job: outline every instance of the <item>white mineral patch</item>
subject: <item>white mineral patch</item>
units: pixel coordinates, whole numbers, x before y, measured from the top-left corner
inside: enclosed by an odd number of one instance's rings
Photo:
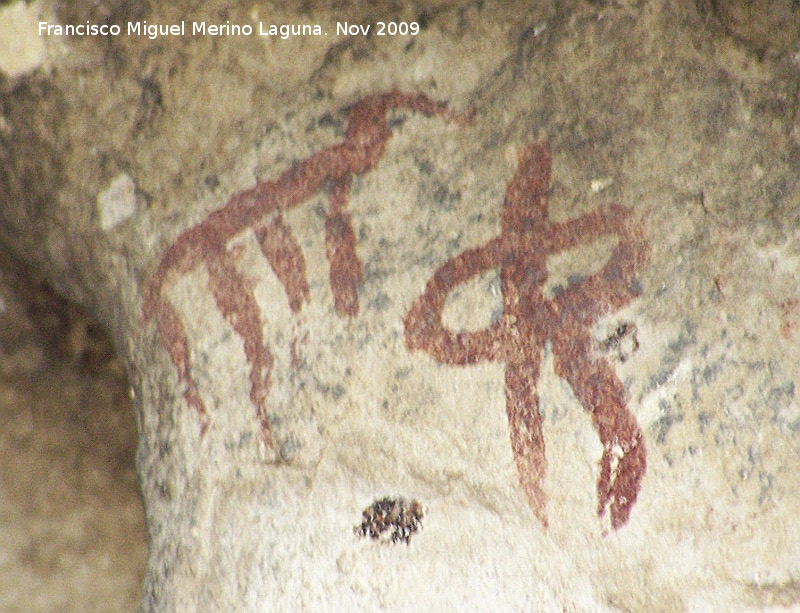
[[[99,194],[97,200],[97,208],[101,227],[104,231],[108,231],[130,218],[136,211],[135,183],[129,175],[122,173],[113,179],[107,189]]]
[[[39,8],[36,4],[29,6],[25,3],[20,1],[5,7],[0,7],[0,72],[14,78],[34,70],[42,64],[45,58],[45,48],[43,39],[37,33],[37,25]]]
[[[591,181],[591,191],[594,193],[598,193],[603,191],[609,187],[613,184],[613,178],[609,177],[605,177],[603,178],[598,178]]]

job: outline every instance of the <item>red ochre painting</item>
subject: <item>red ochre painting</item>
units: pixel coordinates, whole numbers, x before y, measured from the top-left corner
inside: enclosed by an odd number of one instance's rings
[[[551,340],[557,374],[568,382],[581,403],[590,413],[604,448],[598,483],[598,513],[602,517],[608,508],[615,530],[627,522],[646,468],[646,453],[641,431],[626,405],[625,389],[606,360],[592,356],[591,326],[602,316],[627,304],[641,292],[634,275],[645,266],[649,251],[642,227],[629,219],[629,210],[613,203],[564,223],[552,223],[547,216],[551,157],[548,143],[527,146],[506,192],[500,235],[482,247],[467,250],[440,266],[405,318],[405,340],[409,350],[422,350],[444,364],[465,365],[487,360],[505,363],[506,406],[512,448],[521,483],[534,513],[546,527],[546,497],[541,485],[547,465],[536,389],[543,343]],[[424,95],[394,91],[364,97],[350,111],[343,141],[297,162],[275,179],[235,194],[227,204],[178,236],[165,252],[144,291],[143,322],[155,321],[160,339],[177,370],[187,403],[197,412],[202,434],[208,429],[209,415],[192,374],[188,338],[177,312],[165,297],[165,288],[186,273],[204,265],[210,291],[220,312],[243,341],[246,360],[250,367],[251,396],[265,446],[274,447],[267,407],[274,358],[263,340],[263,324],[250,279],[237,270],[235,252],[228,243],[246,229],[253,232],[268,263],[283,286],[292,312],[297,314],[310,297],[303,253],[281,214],[326,189],[329,203],[325,221],[326,247],[335,311],[339,317],[355,317],[359,312],[358,293],[364,268],[356,253],[356,237],[347,208],[352,179],[376,168],[391,136],[387,115],[391,109],[406,109],[467,124],[472,115],[458,113]],[[503,318],[479,332],[454,333],[443,326],[442,313],[448,293],[469,279],[489,269],[499,269],[504,303]],[[543,298],[547,256],[594,240],[605,233],[619,236],[619,242],[602,270],[573,284],[553,299]]]
[[[506,190],[500,235],[483,246],[464,251],[441,265],[427,284],[423,294],[415,300],[404,322],[407,348],[424,351],[441,363],[462,366],[488,360],[505,363],[506,408],[512,449],[521,483],[534,513],[546,527],[546,497],[542,485],[546,469],[545,447],[536,386],[539,376],[541,352],[546,341],[551,340],[556,374],[567,381],[583,407],[590,413],[603,447],[598,484],[598,514],[602,517],[609,508],[612,527],[616,530],[626,523],[637,497],[646,468],[646,449],[640,428],[627,408],[625,390],[606,359],[592,357],[591,327],[600,317],[629,303],[641,291],[634,274],[645,266],[650,251],[641,226],[630,221],[628,210],[613,203],[563,223],[551,223],[548,214],[548,193],[551,175],[551,154],[549,144],[530,144],[520,155],[519,166]],[[503,303],[503,317],[485,330],[455,333],[443,325],[442,314],[448,294],[472,277],[490,269],[499,269]],[[603,234],[614,234],[620,239],[602,270],[573,284],[550,300],[541,293],[547,277],[546,259],[550,255],[593,241]]]
[[[208,429],[209,416],[191,372],[190,353],[185,329],[176,310],[165,297],[165,287],[181,276],[201,266],[205,266],[209,287],[218,309],[243,341],[247,362],[250,366],[251,398],[259,420],[263,442],[270,448],[274,445],[266,403],[270,388],[273,358],[263,339],[263,325],[251,281],[237,270],[234,253],[229,249],[228,242],[246,229],[254,232],[263,254],[284,287],[292,313],[298,313],[310,297],[303,252],[282,217],[282,212],[306,201],[323,190],[327,190],[329,204],[325,219],[326,249],[336,313],[340,316],[355,317],[359,309],[357,292],[363,276],[363,266],[356,253],[356,237],[347,208],[352,178],[372,170],[382,157],[391,134],[386,114],[393,109],[409,109],[427,116],[442,116],[462,124],[470,121],[470,115],[451,112],[445,103],[435,101],[424,95],[392,91],[363,98],[350,111],[343,141],[294,164],[275,180],[260,182],[254,187],[238,193],[222,208],[209,214],[203,221],[180,234],[165,252],[144,291],[143,322],[155,321],[160,338],[177,370],[179,381],[185,387],[184,398],[198,415],[202,434]]]

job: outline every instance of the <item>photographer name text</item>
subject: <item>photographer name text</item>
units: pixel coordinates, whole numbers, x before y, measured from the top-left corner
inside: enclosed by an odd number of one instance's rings
[[[145,21],[129,22],[124,26],[104,23],[56,24],[45,21],[38,21],[38,32],[40,36],[118,36],[123,35],[145,37],[153,40],[159,37],[199,36],[246,37],[256,35],[268,37],[278,37],[285,40],[292,37],[327,36],[328,32],[320,24],[267,24],[260,22],[255,26],[250,24],[222,23],[210,23],[203,21],[196,21],[167,24],[156,24]],[[343,22],[336,21],[334,33],[338,36],[416,36],[420,30],[420,25],[416,22],[378,22],[366,24]]]

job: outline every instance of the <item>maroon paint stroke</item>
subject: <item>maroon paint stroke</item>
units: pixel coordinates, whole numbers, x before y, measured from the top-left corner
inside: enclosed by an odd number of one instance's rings
[[[259,182],[255,187],[236,193],[224,207],[211,213],[201,222],[181,233],[167,249],[146,286],[142,311],[145,324],[154,320],[162,342],[177,370],[180,384],[185,387],[184,398],[197,414],[204,434],[209,424],[207,409],[191,373],[188,342],[183,322],[165,296],[165,288],[178,278],[203,265],[207,271],[210,289],[218,309],[243,341],[246,359],[251,368],[251,400],[256,409],[263,441],[268,448],[274,445],[267,409],[273,359],[263,337],[263,324],[251,282],[237,270],[228,245],[230,240],[246,229],[254,232],[264,256],[283,286],[293,313],[297,313],[310,298],[305,263],[301,249],[282,217],[282,212],[308,200],[320,191],[327,190],[329,204],[325,224],[327,257],[330,267],[330,280],[336,312],[340,317],[358,315],[358,290],[363,278],[363,266],[356,253],[356,237],[347,207],[352,179],[373,169],[382,157],[391,136],[387,115],[392,109],[408,109],[430,117],[439,116],[464,124],[470,120],[469,115],[452,112],[445,103],[435,101],[424,95],[391,91],[364,97],[350,111],[343,141],[295,163],[275,180]]]
[[[413,303],[404,323],[407,348],[425,351],[440,363],[462,365],[485,361],[505,362],[506,405],[511,445],[521,483],[534,513],[547,527],[546,498],[542,483],[547,468],[536,384],[539,378],[541,353],[546,340],[551,340],[556,374],[568,382],[580,403],[590,414],[603,446],[598,483],[598,515],[602,517],[608,507],[614,530],[627,523],[646,469],[646,452],[642,433],[626,405],[625,389],[606,360],[592,356],[591,326],[602,316],[629,303],[641,291],[634,275],[646,265],[650,250],[641,225],[631,222],[628,210],[616,204],[605,205],[574,219],[559,224],[548,220],[548,193],[551,175],[551,155],[549,143],[529,145],[521,154],[518,168],[506,190],[500,235],[482,246],[462,252],[438,268],[422,293]],[[474,276],[491,269],[499,269],[503,301],[503,317],[488,328],[474,332],[454,333],[443,325],[442,314],[448,294]],[[620,239],[605,266],[598,272],[570,285],[553,299],[546,299],[541,291],[547,278],[546,257],[591,241],[605,234],[617,235]]]

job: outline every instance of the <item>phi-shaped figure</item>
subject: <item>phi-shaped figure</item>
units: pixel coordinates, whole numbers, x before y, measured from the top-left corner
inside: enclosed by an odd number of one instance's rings
[[[605,205],[574,219],[559,224],[548,220],[548,193],[551,176],[551,154],[549,144],[530,144],[521,154],[518,168],[506,191],[500,235],[483,246],[462,252],[442,265],[428,283],[423,294],[415,300],[404,322],[407,348],[423,350],[440,362],[453,365],[465,365],[487,360],[505,363],[506,406],[512,449],[520,480],[534,514],[547,527],[546,498],[542,485],[546,469],[545,448],[537,390],[542,349],[547,340],[551,340],[555,373],[568,382],[581,405],[589,412],[603,447],[598,484],[598,514],[601,518],[609,508],[612,527],[616,530],[626,523],[637,497],[646,468],[646,451],[641,431],[626,405],[626,395],[622,384],[605,358],[593,356],[591,328],[600,317],[629,303],[642,292],[634,274],[645,266],[650,251],[641,226],[629,219],[629,211],[616,204]],[[504,315],[489,327],[481,331],[456,333],[443,326],[442,315],[448,293],[471,278],[490,269],[499,269]],[[573,284],[550,300],[542,292],[547,276],[546,257],[591,241],[605,234],[616,235],[620,240],[602,269]]]

